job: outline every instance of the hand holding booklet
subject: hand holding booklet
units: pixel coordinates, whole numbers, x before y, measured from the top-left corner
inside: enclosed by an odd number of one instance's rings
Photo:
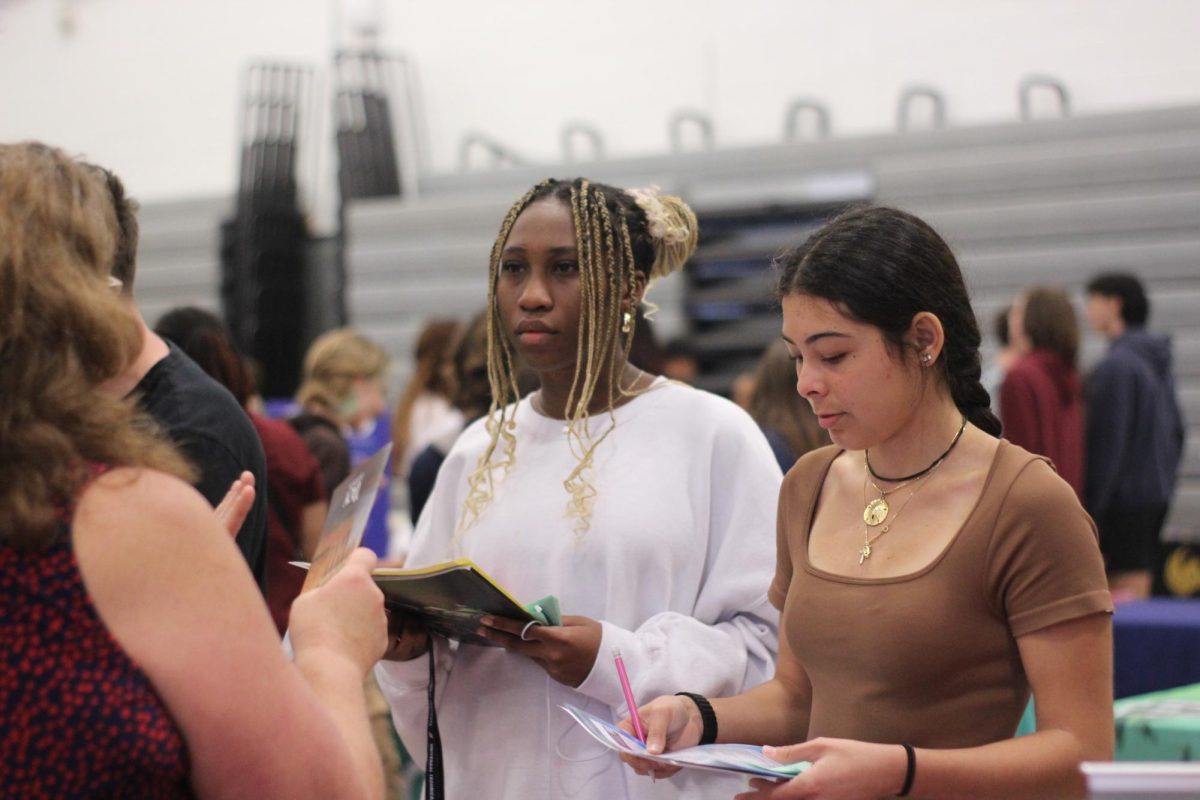
[[[417,569],[399,569],[383,568],[373,571],[373,578],[384,594],[387,607],[416,615],[430,631],[468,643],[497,646],[475,634],[482,616],[489,615],[522,621],[528,625],[561,625],[561,618],[557,599],[551,596],[523,606],[471,560],[464,558]]]
[[[475,634],[481,616],[490,615],[523,621],[528,625],[561,625],[558,600],[551,595],[528,605],[521,604],[468,558],[417,569],[380,568],[373,571],[373,579],[383,592],[388,607],[418,616],[429,630],[447,637],[475,644],[496,646]],[[302,592],[321,585],[340,568],[353,550],[359,546],[391,449],[389,444],[356,467],[334,492],[312,563],[291,562],[309,571]]]
[[[702,745],[654,755],[647,752],[645,744],[612,723],[569,704],[559,706],[595,739],[613,751],[679,767],[690,767],[745,774],[753,776],[784,780],[794,777],[812,765],[807,761],[790,764],[782,764],[766,757],[759,746],[744,744],[718,744]]]

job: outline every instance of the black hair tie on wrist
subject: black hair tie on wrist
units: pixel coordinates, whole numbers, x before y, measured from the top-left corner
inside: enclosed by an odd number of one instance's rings
[[[699,745],[713,744],[716,740],[717,734],[717,721],[714,709],[706,698],[698,694],[687,692],[679,692],[675,695],[689,698],[695,703],[699,710],[703,726]]]
[[[916,769],[916,760],[915,751],[913,747],[905,742],[900,745],[905,749],[907,763],[905,779],[901,790],[897,796],[902,797],[908,796],[914,781]]]

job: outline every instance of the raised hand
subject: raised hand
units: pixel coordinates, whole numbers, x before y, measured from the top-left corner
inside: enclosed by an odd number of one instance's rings
[[[256,494],[255,481],[254,475],[248,471],[243,471],[239,477],[233,481],[228,491],[214,511],[231,537],[236,537],[253,506]]]

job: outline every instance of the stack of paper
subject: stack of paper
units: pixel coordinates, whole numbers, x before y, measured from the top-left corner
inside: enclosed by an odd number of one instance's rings
[[[565,703],[561,707],[569,714],[592,736],[607,747],[615,751],[670,765],[741,773],[780,780],[795,776],[812,765],[808,761],[782,765],[764,755],[761,747],[745,744],[715,744],[692,747],[656,755],[649,754],[644,744],[612,723]]]

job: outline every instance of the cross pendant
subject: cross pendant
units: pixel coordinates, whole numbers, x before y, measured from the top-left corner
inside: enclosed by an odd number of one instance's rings
[[[869,558],[871,554],[871,547],[869,543],[865,543],[862,547],[859,552],[860,556],[859,563],[861,566],[864,563],[865,559]]]

